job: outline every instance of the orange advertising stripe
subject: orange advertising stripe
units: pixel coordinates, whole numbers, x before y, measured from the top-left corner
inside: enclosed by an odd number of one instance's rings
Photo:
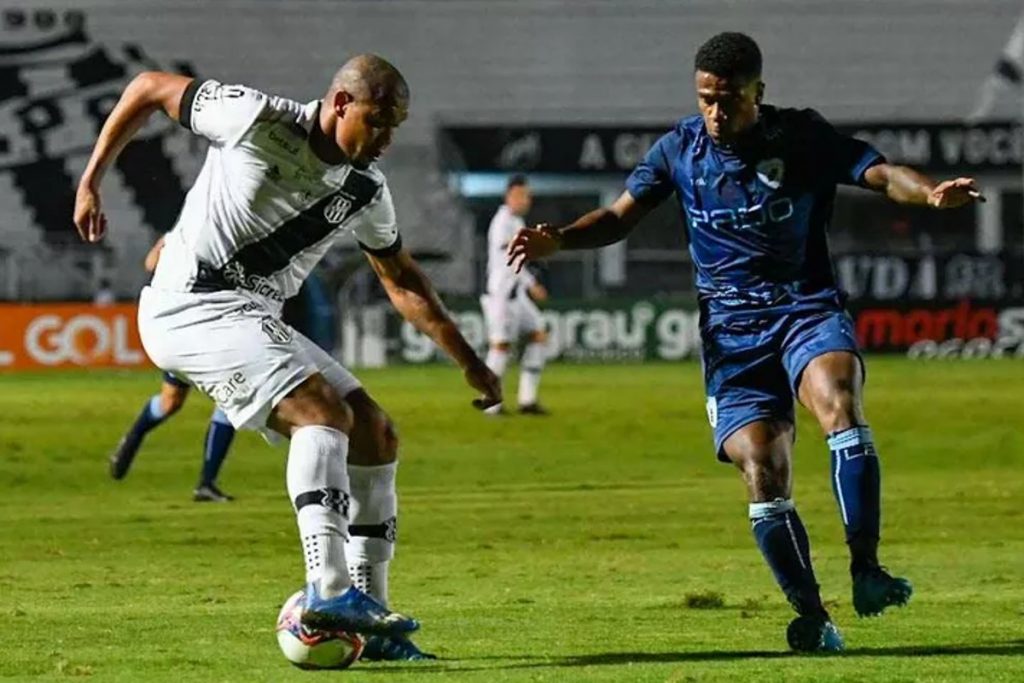
[[[130,368],[152,368],[151,364],[143,350],[137,327],[137,306],[133,304],[117,304],[106,306],[76,303],[72,304],[46,304],[34,305],[0,304],[0,371],[51,368],[108,367]]]

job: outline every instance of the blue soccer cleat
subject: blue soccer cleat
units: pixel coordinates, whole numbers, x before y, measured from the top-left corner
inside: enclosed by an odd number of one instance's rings
[[[372,636],[366,639],[361,659],[365,661],[412,661],[437,660],[436,655],[423,652],[409,638],[401,637]]]
[[[837,628],[826,615],[811,616],[801,615],[794,619],[787,628],[787,642],[794,651],[813,653],[835,653],[842,652],[845,647],[843,639]]]
[[[859,616],[875,616],[880,614],[887,608],[891,606],[905,606],[912,596],[913,590],[911,583],[906,578],[892,577],[883,567],[875,567],[864,571],[860,572],[853,577],[853,603],[855,610]]]
[[[391,636],[399,636],[416,631],[419,627],[419,621],[389,610],[374,599],[354,586],[350,586],[345,592],[334,598],[320,598],[315,581],[306,586],[305,601],[301,621],[304,626],[314,629],[338,629],[361,634]]]

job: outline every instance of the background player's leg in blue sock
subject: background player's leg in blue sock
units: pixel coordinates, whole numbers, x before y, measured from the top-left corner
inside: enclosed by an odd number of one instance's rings
[[[235,434],[235,430],[226,416],[218,407],[214,409],[204,441],[204,457],[200,480],[194,495],[195,501],[202,501],[225,502],[234,499],[217,488],[217,481],[219,473],[229,450]]]
[[[188,385],[178,380],[170,380],[166,377],[159,393],[151,397],[144,405],[142,410],[129,430],[122,438],[110,459],[110,474],[115,479],[121,479],[126,475],[139,449],[146,434],[177,412],[184,403],[188,392]]]

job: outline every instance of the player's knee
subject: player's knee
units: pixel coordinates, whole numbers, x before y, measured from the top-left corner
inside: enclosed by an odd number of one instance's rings
[[[792,439],[791,427],[782,424],[758,423],[738,431],[729,438],[724,445],[725,453],[740,471],[753,501],[765,501],[780,498],[788,498],[790,493],[790,454]]]
[[[511,342],[494,342],[491,344],[491,348],[496,351],[508,353],[511,349]]]
[[[165,391],[160,393],[160,404],[163,414],[168,417],[178,412],[184,405],[187,395],[187,391],[179,390],[173,391]]]
[[[843,382],[838,382],[831,386],[824,396],[820,397],[817,403],[815,412],[822,428],[826,433],[851,427],[862,422],[860,403],[853,386]]]
[[[375,426],[381,446],[380,451],[383,456],[382,460],[385,462],[391,462],[397,459],[397,455],[399,446],[399,436],[395,424],[385,412],[381,410],[378,413],[380,417]]]
[[[351,432],[354,420],[352,408],[342,399],[328,382],[321,375],[314,375],[295,388],[276,407],[268,424],[278,432],[289,434],[296,429],[306,426],[324,426],[334,428],[347,434]]]
[[[351,463],[366,466],[384,465],[393,462],[397,459],[399,440],[396,428],[389,416],[363,389],[349,393],[346,397],[354,412],[354,424],[351,436],[351,448],[349,458]]]
[[[542,344],[547,342],[548,338],[548,333],[544,330],[538,330],[531,333],[529,339],[531,343],[538,343]]]

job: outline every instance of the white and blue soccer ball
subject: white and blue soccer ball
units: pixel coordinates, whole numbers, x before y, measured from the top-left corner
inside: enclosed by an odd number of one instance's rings
[[[352,665],[362,653],[365,643],[362,637],[357,634],[339,630],[310,629],[302,625],[301,617],[305,596],[304,590],[299,590],[286,601],[279,614],[276,627],[276,632],[278,643],[285,657],[293,664],[304,669],[343,669]]]

